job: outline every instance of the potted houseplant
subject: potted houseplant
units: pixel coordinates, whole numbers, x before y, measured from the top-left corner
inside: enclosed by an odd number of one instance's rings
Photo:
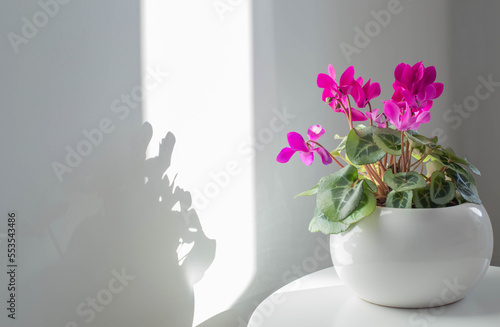
[[[381,94],[380,84],[368,80],[365,84],[362,77],[356,78],[353,66],[344,71],[337,83],[335,69],[330,65],[327,74],[318,74],[317,85],[323,89],[322,99],[335,111],[346,116],[350,131],[346,137],[335,136],[339,143],[334,150],[329,151],[318,141],[325,132],[321,125],[313,125],[307,130],[308,139],[293,131],[287,134],[289,146],[281,150],[277,157],[277,162],[286,163],[297,151],[305,165],[311,165],[316,153],[325,165],[336,163],[341,168],[330,175],[324,177],[312,188],[299,196],[316,196],[316,207],[309,227],[310,231],[331,234],[330,239],[332,261],[341,280],[363,299],[381,305],[410,308],[439,306],[461,300],[484,275],[490,263],[493,246],[493,235],[489,217],[480,200],[473,174],[480,175],[479,170],[466,159],[459,156],[451,149],[440,145],[436,137],[430,138],[417,133],[419,126],[430,121],[433,101],[443,93],[443,83],[436,83],[436,70],[434,66],[426,67],[420,62],[412,66],[404,63],[399,64],[394,71],[393,97],[383,102],[383,109],[372,109],[371,101]]]

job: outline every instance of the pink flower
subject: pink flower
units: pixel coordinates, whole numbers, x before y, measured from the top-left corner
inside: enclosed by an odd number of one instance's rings
[[[382,111],[379,115],[378,113],[379,109],[377,108],[376,108],[371,111],[373,112],[366,111],[365,113],[366,117],[367,117],[377,123],[379,128],[386,128],[387,126],[386,121],[386,117],[385,117],[383,112]]]
[[[409,107],[408,103],[404,102],[404,108],[400,108],[394,101],[390,100],[384,102],[384,112],[387,117],[394,126],[400,131],[415,130],[419,128],[420,124],[429,122],[431,117],[429,111],[424,111],[412,112],[411,108]]]
[[[288,142],[291,147],[286,147],[281,150],[277,157],[277,162],[284,163],[288,162],[295,152],[299,151],[302,162],[308,166],[312,164],[314,160],[314,153],[317,153],[321,158],[324,165],[332,164],[332,159],[326,149],[322,147],[315,147],[314,144],[326,131],[319,125],[312,125],[307,132],[309,138],[308,142],[305,142],[303,137],[299,134],[295,132],[289,132],[287,135]]]
[[[360,86],[364,83],[361,76],[357,81],[354,81],[353,93],[353,97],[355,100],[356,104],[359,108],[363,108],[367,105],[370,100],[379,96],[381,92],[380,84],[375,82],[376,83],[371,83],[371,79],[368,80],[364,86]]]
[[[436,70],[434,66],[424,67],[421,61],[413,66],[403,63],[402,63],[397,66],[394,73],[396,81],[392,84],[395,91],[392,97],[393,100],[399,103],[402,102],[407,102],[412,111],[429,111],[433,104],[432,100],[438,98],[442,93],[444,87],[442,83],[436,83]]]
[[[356,82],[354,79],[354,69],[352,65],[343,73],[340,79],[339,84],[335,81],[336,77],[336,73],[332,65],[328,65],[328,74],[319,73],[317,79],[317,83],[318,87],[323,88],[322,100],[324,101],[328,98],[334,98],[334,100],[329,104],[335,112],[341,112],[348,116],[344,109],[349,107],[347,97],[349,94],[353,95],[353,93],[358,91],[353,89]],[[352,117],[352,121],[363,121],[367,120],[363,113],[355,108],[351,108]]]

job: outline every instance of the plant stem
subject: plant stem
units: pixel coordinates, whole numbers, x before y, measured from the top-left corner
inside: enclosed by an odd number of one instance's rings
[[[418,164],[422,163],[423,165],[423,162],[427,156],[428,155],[425,155],[417,161],[412,164],[411,164],[410,168],[412,167],[417,168],[418,166]]]
[[[305,143],[312,143],[324,149],[329,155],[332,159],[333,160],[342,168],[344,168],[344,164],[343,166],[328,150],[316,141],[309,140]]]
[[[381,174],[379,175],[383,176],[387,170],[386,166],[386,162],[385,164],[380,162],[379,163],[379,167],[381,170]],[[385,161],[387,161],[387,158],[385,158]]]
[[[340,100],[341,95],[339,93],[339,98],[332,97],[332,99],[336,100],[344,110],[344,112],[348,121],[350,128],[351,129],[353,128],[351,116],[351,111],[349,107],[349,111]]]
[[[350,101],[349,96],[346,96],[348,102],[349,110],[349,125],[351,130],[353,129],[352,114],[351,105]]]
[[[372,110],[370,102],[368,102],[368,104],[370,115],[370,126],[374,126],[373,125]]]
[[[396,173],[396,170],[395,165],[396,167],[395,161],[395,157],[394,155],[390,155],[389,166],[387,168],[391,167],[392,165],[392,169],[393,173]]]
[[[405,155],[405,148],[404,137],[404,133],[405,132],[401,131],[401,156],[399,162],[400,167],[400,171],[402,172],[404,171]]]
[[[411,147],[409,141],[407,141],[407,146],[409,150],[408,151],[408,158],[407,167],[407,171],[410,171],[411,162],[412,158],[413,147]]]
[[[368,173],[373,177],[375,183],[376,182],[380,185],[384,185],[384,184],[381,178],[374,168],[369,164],[365,165],[364,166]]]

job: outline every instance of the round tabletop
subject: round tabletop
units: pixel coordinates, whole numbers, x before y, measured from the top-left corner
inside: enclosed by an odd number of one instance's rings
[[[379,327],[402,327],[406,326],[417,327],[463,327],[467,326],[494,327],[500,326],[500,268],[490,266],[482,281],[462,300],[446,306],[424,309],[405,309],[385,307],[369,303],[357,297],[338,278],[333,267],[321,270],[301,278],[285,286],[272,294],[258,306],[250,318],[248,327],[327,327],[331,326],[348,327]]]

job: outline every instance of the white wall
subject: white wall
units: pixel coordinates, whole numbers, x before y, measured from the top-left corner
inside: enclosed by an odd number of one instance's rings
[[[500,9],[500,5],[497,1],[485,0],[473,3],[466,1],[454,1],[452,8],[453,15],[452,23],[453,29],[452,40],[453,54],[449,57],[454,69],[451,73],[453,80],[453,105],[449,108],[445,125],[450,134],[454,135],[454,145],[457,151],[476,163],[481,172],[482,176],[476,178],[480,196],[490,216],[494,230],[494,235],[500,235],[500,210],[496,205],[500,192],[498,188],[500,181],[498,173],[498,162],[500,158],[498,150],[498,142],[500,138],[496,133],[500,115],[497,107],[500,100],[499,84],[500,78],[500,67],[497,62],[500,55],[500,46],[497,41],[500,29],[496,21]],[[492,262],[496,266],[500,265],[500,242],[496,242]],[[491,80],[495,83],[487,88],[481,80]]]
[[[178,153],[174,154],[169,176],[173,178],[178,173],[176,184],[191,192],[193,199],[193,208],[197,211],[204,233],[217,244],[214,259],[201,280],[194,287],[195,301],[194,326],[222,312],[234,324],[240,315],[230,310],[247,289],[256,273],[255,226],[254,153],[251,140],[253,123],[252,74],[252,40],[251,7],[249,2],[235,2],[231,5],[224,2],[217,6],[217,2],[197,1],[178,2],[158,0],[143,1],[142,24],[142,39],[143,69],[157,65],[163,66],[168,72],[168,81],[160,91],[154,90],[146,94],[144,106],[144,119],[152,124],[154,132],[152,144],[156,145],[169,130],[176,136]],[[156,155],[158,149],[154,146],[149,148],[150,155]],[[216,326],[221,324],[212,319],[209,323]]]

